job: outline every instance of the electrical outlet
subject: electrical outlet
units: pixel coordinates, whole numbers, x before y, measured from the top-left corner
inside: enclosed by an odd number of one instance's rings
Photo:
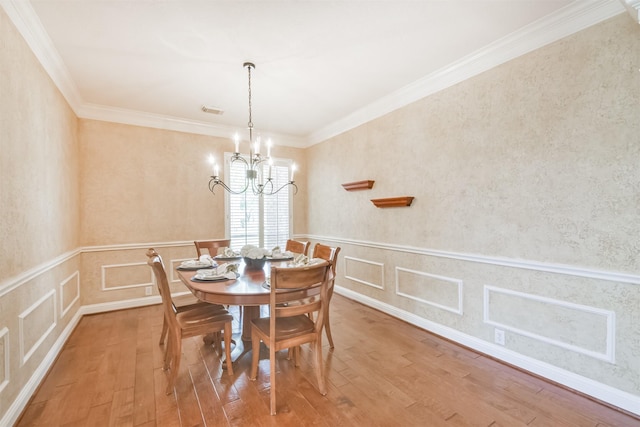
[[[147,286],[146,288],[145,286],[145,295],[148,295],[146,296],[152,295],[152,288],[151,286]]]
[[[494,331],[494,339],[495,343],[505,346],[505,333],[503,330],[499,329],[496,328]]]

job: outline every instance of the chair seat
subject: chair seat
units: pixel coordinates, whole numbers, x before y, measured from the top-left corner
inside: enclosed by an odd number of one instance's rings
[[[176,315],[176,319],[183,330],[187,333],[192,331],[201,329],[203,325],[205,326],[213,322],[224,322],[233,320],[233,316],[225,309],[220,310],[216,307],[212,308],[204,306],[177,313]]]
[[[210,309],[227,310],[224,306],[217,304],[212,304],[201,301],[191,294],[184,294],[172,298],[172,304],[175,312],[178,313],[201,307],[209,307]],[[163,327],[160,338],[159,344],[163,346],[168,330],[167,320],[163,319]],[[218,344],[217,340],[215,344]]]
[[[185,295],[174,296],[172,297],[173,303],[177,310],[180,310],[181,308],[195,306],[204,306],[208,305],[212,306],[216,306],[218,304],[212,304],[200,301],[194,295],[190,294],[183,294]]]
[[[288,339],[300,335],[311,333],[314,331],[314,323],[306,314],[297,316],[281,318],[276,319],[276,341],[283,339]],[[269,336],[270,318],[259,318],[252,320],[253,326],[257,328],[259,332],[265,336]]]

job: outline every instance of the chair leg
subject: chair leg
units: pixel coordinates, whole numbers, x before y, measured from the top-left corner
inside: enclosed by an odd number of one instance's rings
[[[233,376],[233,367],[231,355],[231,344],[232,326],[231,322],[227,322],[224,326],[224,334],[225,352],[227,371],[228,376]]]
[[[168,325],[166,319],[163,315],[163,325],[159,343],[159,345],[163,345],[164,344],[168,329]]]
[[[321,339],[321,334],[318,334],[318,340],[314,344],[316,356],[315,365],[315,369],[318,385],[319,390],[322,395],[327,395],[326,386],[325,382],[324,373],[323,357]]]
[[[327,304],[325,314],[324,326],[329,344],[331,349],[335,348],[334,347],[334,343],[332,337],[330,325],[330,302],[332,298],[333,292],[333,285],[328,289],[328,293]]]
[[[271,415],[276,415],[276,369],[275,352],[274,348],[269,348],[270,356],[270,411]]]
[[[166,371],[170,368],[170,364],[173,350],[173,343],[174,341],[171,333],[168,333],[168,337],[167,344],[165,347],[163,370]]]
[[[222,355],[222,342],[224,338],[226,344],[226,337],[222,337],[220,332],[216,332],[214,336],[215,340],[214,343],[216,351],[218,354]]]
[[[297,346],[293,348],[293,352],[294,366],[296,367],[300,367],[300,351],[301,347],[299,346]]]
[[[332,337],[330,325],[329,310],[325,313],[325,322],[324,326],[328,341],[331,349],[334,349],[334,343]]]
[[[251,338],[252,340],[252,362],[250,378],[252,380],[256,380],[259,360],[260,346],[260,339],[257,333],[252,330]]]
[[[170,367],[170,371],[169,375],[168,384],[166,391],[167,395],[171,394],[174,388],[178,373],[181,359],[181,348],[182,340],[181,336],[173,336],[174,341],[172,347],[173,347],[172,354],[172,362]]]

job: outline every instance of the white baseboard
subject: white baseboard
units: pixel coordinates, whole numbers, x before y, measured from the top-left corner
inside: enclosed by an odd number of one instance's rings
[[[84,315],[145,306],[157,304],[161,303],[160,295],[141,298],[88,305],[79,307],[75,314],[46,355],[38,367],[29,379],[7,411],[0,420],[0,426],[9,426],[14,425],[28,404],[31,398],[57,358],[64,345],[79,322]]]
[[[438,335],[527,371],[535,374],[614,406],[640,416],[640,397],[617,389],[607,385],[512,351],[505,348],[436,323],[388,304],[336,285],[334,289],[336,293],[383,312]]]
[[[82,306],[68,324],[48,352],[38,367],[29,379],[0,421],[0,426],[10,426],[15,424],[24,409],[53,364],[61,350],[82,317]]]
[[[336,285],[335,292],[348,298],[386,313],[414,325],[525,370],[536,374],[634,414],[640,415],[640,397],[625,392],[537,360],[527,357],[504,348],[425,319],[390,305]],[[76,326],[84,315],[158,304],[162,301],[158,295],[149,297],[81,306],[9,408],[0,421],[0,426],[14,425],[51,367]]]
[[[92,314],[139,307],[158,304],[162,303],[160,295],[146,297],[126,300],[94,304],[83,306],[79,310],[82,315]]]

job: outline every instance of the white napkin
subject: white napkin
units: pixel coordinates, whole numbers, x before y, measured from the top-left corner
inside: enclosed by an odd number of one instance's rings
[[[225,257],[233,257],[237,256],[237,253],[233,251],[234,250],[228,247],[222,251],[222,255]]]
[[[270,252],[271,257],[275,259],[280,259],[291,258],[293,257],[293,253],[289,251],[282,251],[280,247],[279,246],[275,246]]]
[[[300,267],[309,264],[309,259],[306,255],[302,254],[300,254],[296,256],[295,257],[291,264],[294,267]]]
[[[217,267],[218,268],[199,270],[197,272],[196,277],[202,279],[206,279],[211,278],[224,277],[228,279],[237,279],[237,274],[233,271],[228,269],[227,263],[222,265]]]
[[[204,264],[208,264],[209,265],[214,266],[215,263],[213,259],[210,255],[206,254],[205,255],[201,255],[199,258],[199,261]]]
[[[181,263],[181,267],[199,267],[203,265],[203,263],[198,260],[186,260]]]
[[[214,275],[220,276],[224,276],[230,279],[236,279],[237,275],[238,264],[232,263],[224,263],[213,269],[215,273]]]

